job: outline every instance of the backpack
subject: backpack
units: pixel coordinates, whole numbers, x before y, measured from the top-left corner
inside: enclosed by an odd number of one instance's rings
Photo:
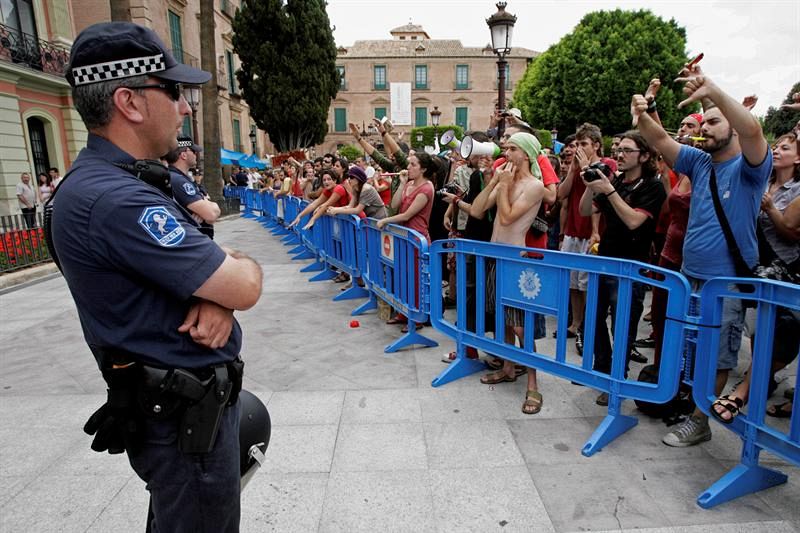
[[[679,389],[675,396],[667,402],[662,404],[652,403],[640,400],[634,400],[639,410],[646,415],[655,418],[659,418],[668,426],[677,424],[694,411],[695,406],[690,387],[681,382]],[[653,364],[643,366],[637,379],[639,382],[652,383],[658,383],[658,367]]]

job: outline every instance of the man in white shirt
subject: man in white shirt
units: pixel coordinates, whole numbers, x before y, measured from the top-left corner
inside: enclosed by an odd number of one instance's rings
[[[18,203],[28,228],[33,228],[36,224],[35,216],[36,212],[36,196],[35,191],[31,183],[31,175],[26,172],[21,174],[21,181],[16,186],[16,195],[18,199]]]

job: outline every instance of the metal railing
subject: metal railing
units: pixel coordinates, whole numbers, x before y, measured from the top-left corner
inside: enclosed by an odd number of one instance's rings
[[[34,265],[51,261],[51,257],[45,241],[42,220],[42,212],[34,215],[10,215],[0,216],[0,273],[10,272]]]
[[[32,69],[59,76],[64,76],[69,59],[69,50],[65,47],[44,40],[38,39],[34,36],[20,31],[0,23],[0,59],[22,65]]]

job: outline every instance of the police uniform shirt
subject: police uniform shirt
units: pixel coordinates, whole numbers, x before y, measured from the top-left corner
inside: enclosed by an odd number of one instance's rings
[[[170,166],[170,185],[174,200],[191,214],[193,212],[188,208],[191,204],[201,200],[205,200],[206,192],[188,176],[175,167]],[[203,221],[199,224],[203,228],[202,233],[213,237],[213,226]]]
[[[666,199],[666,193],[662,184],[658,178],[654,176],[641,178],[630,183],[626,183],[622,180],[624,175],[614,179],[613,184],[617,193],[630,207],[647,215],[647,219],[637,228],[633,230],[629,229],[617,214],[609,199],[604,195],[599,195],[594,198],[595,206],[603,213],[606,226],[599,245],[598,254],[602,256],[636,260],[646,262],[648,259],[657,221],[663,204]]]
[[[197,368],[232,360],[238,355],[241,345],[241,330],[236,320],[227,344],[219,349],[208,349],[195,344],[189,335],[177,331],[193,302],[192,295],[219,267],[226,257],[225,252],[199,231],[196,225],[185,217],[171,199],[113,163],[133,163],[134,159],[109,141],[90,133],[86,148],[81,151],[73,166],[72,175],[60,185],[53,210],[53,238],[62,269],[77,306],[85,338],[98,360],[101,352],[124,352],[145,363],[165,367]]]

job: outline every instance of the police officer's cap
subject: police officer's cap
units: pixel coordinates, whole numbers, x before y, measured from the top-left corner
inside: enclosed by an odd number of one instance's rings
[[[150,75],[164,80],[193,85],[206,83],[211,77],[210,73],[177,62],[161,40],[152,29],[128,22],[106,22],[92,25],[81,32],[72,46],[70,61],[65,77],[72,87],[141,75]]]
[[[199,153],[203,151],[202,147],[194,143],[193,139],[188,136],[180,136],[177,138],[178,144],[178,149],[182,150],[186,148],[191,149],[194,153]]]

